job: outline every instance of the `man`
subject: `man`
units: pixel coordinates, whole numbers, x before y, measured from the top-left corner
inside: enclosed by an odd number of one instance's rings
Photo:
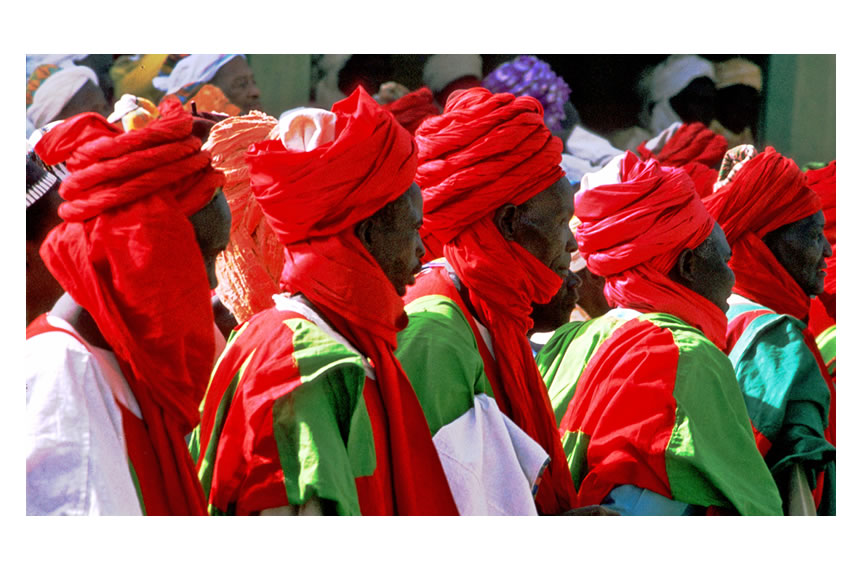
[[[53,121],[66,119],[83,112],[94,112],[106,117],[110,112],[110,107],[101,88],[95,72],[90,68],[83,66],[70,66],[55,70],[40,83],[33,93],[32,102],[27,109],[27,120],[33,130],[42,128]]]
[[[201,424],[190,443],[211,514],[261,515],[385,515],[458,514],[425,421],[405,374],[394,356],[398,332],[407,322],[401,297],[412,282],[424,251],[418,233],[422,217],[421,195],[414,183],[417,151],[411,136],[361,88],[329,110],[302,108],[283,114],[275,138],[251,145],[246,156],[253,194],[286,252],[281,284],[286,292],[275,299],[275,306],[257,314],[236,329],[215,369],[202,408]]]
[[[638,89],[643,103],[639,118],[639,126],[617,131],[609,137],[610,142],[619,149],[634,150],[644,140],[653,138],[675,122],[691,123],[698,122],[708,126],[714,118],[716,102],[715,71],[713,63],[706,59],[696,55],[671,55],[664,61],[644,72],[640,79]]]
[[[186,108],[190,111],[191,102],[196,101],[198,110],[210,112],[221,112],[230,115],[244,115],[255,109],[260,110],[260,92],[255,82],[253,73],[243,54],[192,54],[179,61],[167,77],[157,76],[152,81],[153,86],[168,95],[176,95]]]
[[[757,449],[731,364],[718,347],[725,343],[725,313],[734,278],[726,263],[731,253],[721,230],[705,210],[688,176],[679,169],[662,167],[655,161],[641,162],[630,151],[595,174],[586,175],[575,203],[581,223],[575,235],[590,270],[605,278],[605,294],[613,310],[587,322],[573,322],[559,329],[539,354],[536,361],[547,385],[580,504],[604,504],[624,515],[690,515],[716,511],[752,515],[781,514],[777,489]]]
[[[833,254],[824,232],[825,221],[819,196],[809,188],[804,175],[794,162],[770,148],[759,154],[752,145],[744,145],[728,151],[714,193],[703,202],[724,229],[733,253],[731,265],[737,277],[730,302],[727,349],[741,386],[760,449],[781,490],[787,512],[794,512],[791,491],[797,483],[813,489],[818,514],[835,514],[835,392],[812,334],[806,326],[811,298],[823,292],[827,258]]]
[[[722,62],[715,63],[715,74],[716,102],[714,119],[708,128],[725,137],[729,148],[745,144],[758,144],[758,128],[762,97],[763,81],[761,67],[744,58],[733,58]]]
[[[183,439],[199,420],[198,408],[212,364],[215,347],[209,293],[215,282],[214,260],[228,240],[230,215],[225,199],[218,189],[224,178],[210,167],[208,154],[200,152],[201,139],[195,135],[195,122],[174,98],[161,105],[160,118],[147,127],[124,133],[95,113],[78,115],[53,128],[36,144],[36,153],[51,166],[63,161],[70,172],[60,190],[65,201],[58,210],[63,223],[50,232],[40,251],[47,267],[66,292],[47,316],[35,319],[27,331],[27,413],[28,419],[27,514],[106,514],[193,515],[205,513],[204,499]]]
[[[713,186],[717,179],[717,171],[727,150],[726,139],[710,130],[701,123],[686,123],[676,122],[652,139],[639,145],[636,150],[641,160],[647,160],[653,157],[665,166],[682,168],[692,179],[701,197],[713,193]]]
[[[56,212],[62,200],[59,195],[60,179],[42,166],[34,152],[28,152],[26,159],[26,176],[27,182],[26,203],[26,322],[28,326],[36,317],[50,309],[63,293],[63,289],[47,269],[39,253],[39,248],[50,230],[62,222]]]
[[[414,387],[443,460],[459,506],[468,506],[467,513],[560,514],[572,508],[573,490],[543,384],[535,366],[527,336],[532,302],[548,303],[569,273],[570,253],[577,248],[567,224],[573,214],[573,189],[560,167],[562,144],[544,124],[542,107],[536,99],[474,88],[452,94],[442,115],[425,120],[416,133],[420,162],[416,179],[424,194],[425,211],[422,237],[430,255],[446,259],[429,264],[406,295],[410,324],[400,335],[397,354]],[[458,473],[464,464],[476,475],[474,480]],[[511,457],[521,458],[503,468],[495,464]],[[537,488],[536,507],[530,493]]]

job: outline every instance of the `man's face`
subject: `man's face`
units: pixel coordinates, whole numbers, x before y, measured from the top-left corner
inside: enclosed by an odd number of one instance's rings
[[[219,191],[209,204],[205,206],[189,218],[194,228],[197,241],[203,257],[211,290],[216,288],[218,284],[215,268],[216,257],[227,247],[230,239],[231,215],[228,203],[223,193]]]
[[[825,259],[832,256],[832,249],[823,232],[825,220],[822,210],[806,218],[781,227],[765,235],[763,240],[780,263],[808,296],[817,296],[823,292],[826,266]]]
[[[735,281],[735,276],[728,264],[731,257],[731,249],[721,227],[715,223],[714,228],[708,238],[693,251],[696,266],[694,270],[696,278],[690,283],[690,288],[720,308],[723,312],[727,312],[729,307],[727,301],[731,294]]]
[[[106,117],[110,115],[112,111],[108,103],[102,90],[91,81],[88,80],[75,94],[53,120],[66,119],[81,113],[88,112],[94,112]]]
[[[678,94],[671,98],[669,103],[684,123],[700,122],[707,126],[712,122],[716,111],[716,90],[714,82],[710,79],[705,77],[701,77],[694,80]]]
[[[405,296],[407,286],[415,283],[415,276],[421,269],[421,258],[426,253],[419,234],[419,229],[423,223],[423,199],[419,188],[414,182],[403,195],[390,203],[369,219],[372,223],[372,232],[365,246],[377,262],[400,296]]]
[[[260,92],[255,82],[253,72],[243,57],[235,57],[220,68],[212,80],[212,84],[218,87],[229,100],[233,104],[239,107],[241,114],[247,114],[253,109],[260,109]]]
[[[574,191],[567,178],[563,177],[547,189],[517,207],[518,215],[514,222],[513,239],[544,264],[563,278],[567,277],[571,259],[571,252],[576,251],[578,247],[569,226],[574,213]]]

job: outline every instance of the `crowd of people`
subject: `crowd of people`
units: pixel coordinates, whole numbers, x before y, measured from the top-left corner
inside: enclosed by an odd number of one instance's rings
[[[392,81],[390,67],[363,55],[319,55],[307,104],[271,116],[245,54],[81,55],[27,56],[26,509],[34,515],[836,515],[835,159],[801,165],[759,140],[762,69],[741,57],[715,63],[697,55],[673,55],[635,79],[643,105],[638,125],[603,135],[582,125],[567,82],[538,57],[521,55],[484,74],[479,55],[431,55],[424,64],[421,87]]]

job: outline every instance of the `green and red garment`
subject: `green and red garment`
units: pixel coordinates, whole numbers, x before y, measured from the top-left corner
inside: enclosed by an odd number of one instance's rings
[[[313,498],[320,499],[324,512],[342,515],[395,515],[386,417],[375,381],[370,375],[363,357],[301,314],[272,308],[256,315],[235,330],[213,374],[204,402],[201,423],[193,434],[190,446],[207,500],[210,515],[252,515],[270,508],[301,505]]]
[[[751,420],[758,447],[775,479],[779,481],[792,465],[802,463],[806,467],[819,515],[835,515],[835,393],[824,361],[814,340],[802,321],[790,315],[777,313],[755,302],[733,303],[729,310],[727,350],[738,379]]]
[[[538,355],[537,363],[547,385],[577,494],[578,506],[600,504],[616,486],[633,485],[682,503],[711,508],[708,513],[738,513],[742,515],[782,515],[779,493],[758,451],[733,370],[725,355],[697,329],[670,315],[617,308],[591,321],[569,323],[559,328]]]

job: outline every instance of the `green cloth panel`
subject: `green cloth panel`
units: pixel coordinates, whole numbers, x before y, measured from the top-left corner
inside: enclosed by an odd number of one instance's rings
[[[664,315],[644,315],[657,325],[671,330],[680,353],[676,375],[674,394],[677,403],[675,426],[666,453],[666,468],[674,498],[678,501],[701,506],[725,506],[730,503],[741,515],[782,515],[781,501],[778,490],[757,448],[744,402],[731,364],[725,355],[699,332],[675,318]],[[703,473],[707,476],[709,485],[703,485]],[[713,420],[716,410],[719,420]]]
[[[371,423],[362,396],[365,374],[360,356],[335,341],[312,323],[300,318],[285,320],[293,332],[294,356],[302,378],[302,385],[276,401],[273,407],[273,429],[278,448],[288,500],[291,505],[302,505],[313,497],[334,502],[338,515],[361,515],[354,478],[373,474],[376,463]]]
[[[409,325],[398,334],[398,348],[394,353],[411,382],[426,418],[432,435],[473,408],[475,395],[484,394],[493,398],[492,388],[486,376],[476,339],[464,314],[453,300],[441,295],[427,295],[419,298],[406,305],[405,309],[409,316]]]

